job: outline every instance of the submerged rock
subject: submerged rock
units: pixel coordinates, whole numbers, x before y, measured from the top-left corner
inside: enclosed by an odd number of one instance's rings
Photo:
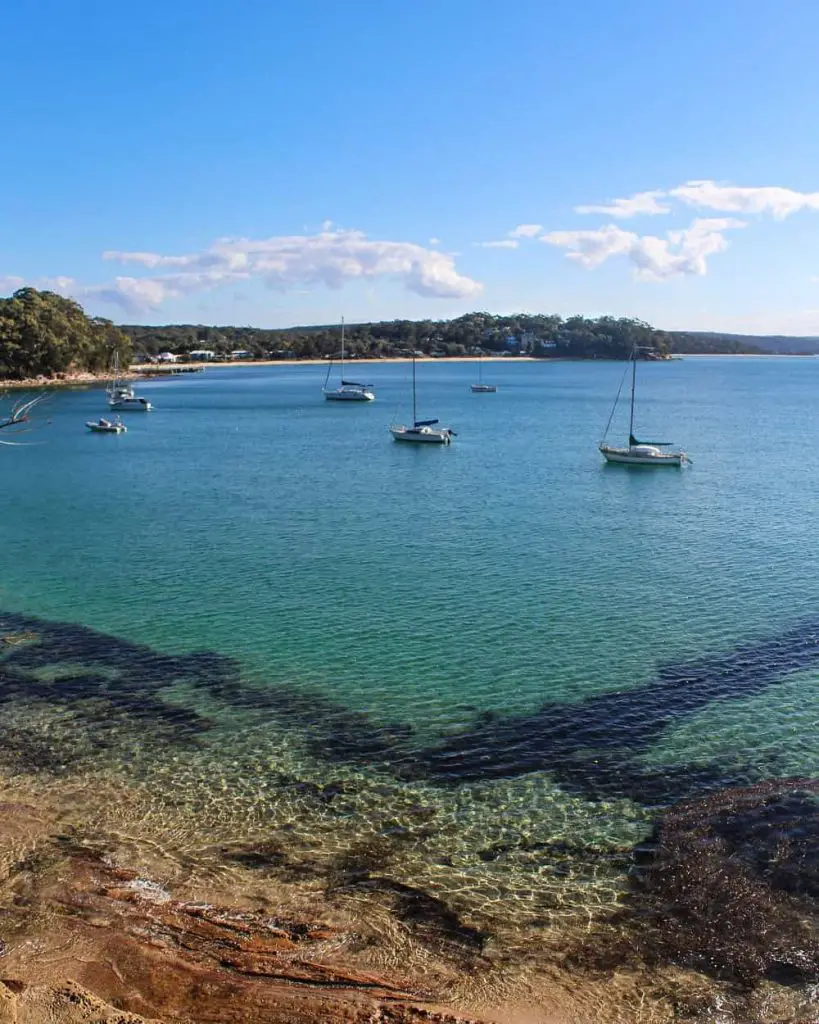
[[[632,893],[624,910],[609,922],[617,929],[573,951],[569,960],[578,965],[610,969],[638,961],[653,967],[675,964],[754,990],[764,982],[801,986],[819,981],[819,909],[815,901],[819,852],[819,780],[782,778],[744,788],[724,790],[700,800],[686,802],[670,810],[658,823],[651,840],[636,849]]]

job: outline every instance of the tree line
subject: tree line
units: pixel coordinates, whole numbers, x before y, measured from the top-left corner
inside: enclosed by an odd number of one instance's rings
[[[226,359],[235,349],[248,351],[250,358],[314,359],[338,355],[340,347],[339,325],[271,329],[229,326],[179,325],[157,326],[125,325],[118,327],[108,319],[87,316],[78,302],[51,292],[27,287],[0,301],[0,379],[21,379],[83,371],[101,373],[109,367],[116,352],[122,365],[169,351],[183,356],[197,349],[207,349]],[[728,337],[663,332],[636,318],[561,316],[545,314],[496,315],[486,312],[474,312],[449,320],[402,320],[347,325],[345,336],[345,350],[350,357],[408,356],[414,352],[441,357],[463,356],[477,353],[527,355],[540,358],[627,359],[636,346],[643,356],[663,357],[676,352],[763,351],[759,348]]]
[[[103,372],[111,363],[114,353],[118,353],[122,365],[128,365],[132,355],[131,340],[110,321],[103,318],[87,316],[79,303],[49,291],[41,291],[26,287],[18,290],[9,298],[0,298],[0,379],[26,379],[40,376],[51,377],[73,372]]]
[[[345,350],[351,357],[384,357],[410,355],[413,351],[442,357],[470,355],[479,352],[521,354],[543,357],[627,359],[634,346],[664,356],[671,348],[668,335],[637,319],[608,317],[590,318],[576,316],[565,319],[555,315],[537,314],[497,315],[478,311],[450,320],[400,320],[346,325]],[[156,326],[123,325],[122,330],[130,337],[137,355],[155,356],[164,350],[180,354],[203,348],[223,357],[236,350],[247,350],[253,358],[321,358],[337,354],[340,348],[340,325],[267,329],[249,327],[188,325]]]

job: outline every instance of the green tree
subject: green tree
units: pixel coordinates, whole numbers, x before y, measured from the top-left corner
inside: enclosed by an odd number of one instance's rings
[[[40,376],[48,377],[72,371],[102,372],[109,364],[115,352],[119,354],[120,362],[127,367],[131,357],[131,341],[109,320],[88,317],[78,303],[55,293],[26,287],[18,290],[10,298],[0,299],[0,378],[21,379]]]

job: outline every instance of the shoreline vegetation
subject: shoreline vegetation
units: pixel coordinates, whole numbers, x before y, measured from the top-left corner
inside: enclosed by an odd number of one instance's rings
[[[52,292],[25,287],[0,300],[0,387],[28,388],[93,385],[109,378],[113,357],[133,375],[142,375],[154,367],[159,375],[164,365],[178,369],[207,365],[269,365],[297,363],[323,363],[340,357],[341,326],[306,326],[283,329],[190,325],[143,326],[117,325],[107,319],[88,316],[77,302]],[[413,357],[465,361],[474,358],[527,360],[578,359],[627,360],[636,348],[644,359],[667,360],[685,354],[737,354],[754,355],[819,353],[819,338],[754,338],[735,335],[661,331],[638,319],[530,314],[498,315],[476,311],[451,320],[401,320],[346,325],[345,352],[350,362],[407,361]]]
[[[132,381],[142,379],[163,378],[193,371],[214,370],[248,367],[279,367],[283,369],[294,366],[327,366],[328,359],[314,359],[282,360],[278,358],[235,361],[201,362],[180,362],[167,365],[152,363],[132,363],[127,371],[120,371],[119,379]],[[61,373],[51,377],[40,375],[36,377],[18,379],[0,378],[0,392],[11,390],[62,389],[103,386],[112,380],[111,372],[106,370],[98,373],[78,372]],[[501,355],[447,357],[440,359],[424,355],[417,358],[419,362],[472,363],[485,362],[514,363],[575,362],[584,360],[568,357],[554,357],[548,360],[527,355],[509,359]],[[807,355],[808,353],[761,353],[686,353],[701,358],[785,359]],[[364,365],[386,365],[411,363],[411,357],[380,357],[376,358],[357,358],[354,363]],[[657,361],[676,361],[683,358],[683,354],[674,354]]]

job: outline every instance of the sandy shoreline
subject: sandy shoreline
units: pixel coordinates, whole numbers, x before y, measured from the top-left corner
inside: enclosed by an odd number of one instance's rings
[[[183,371],[245,367],[279,367],[286,368],[301,365],[327,366],[329,361],[324,359],[302,359],[298,360],[266,360],[219,362],[194,362],[169,364],[165,367],[154,364],[133,364],[128,371],[121,372],[119,379],[132,381],[152,377],[172,377],[175,371]],[[83,373],[69,373],[50,378],[40,377],[17,380],[0,380],[0,393],[7,390],[27,390],[103,386],[111,382],[111,374],[107,372],[103,374]],[[412,362],[410,357],[391,357],[383,359],[376,358],[351,360],[347,363],[371,365]],[[435,358],[427,357],[419,358],[418,362],[455,362],[459,363],[478,362],[478,356]],[[540,362],[545,361],[531,357],[516,357],[488,356],[483,358],[483,362]]]
[[[129,380],[172,377],[175,371],[210,370],[243,367],[260,367],[327,366],[329,361],[325,359],[298,359],[294,360],[267,360],[212,362],[195,362],[168,364],[167,368],[154,364],[133,364],[128,371],[120,373],[120,379]],[[54,378],[39,377],[20,380],[0,380],[0,393],[10,390],[31,390],[103,386],[111,381],[111,374],[69,373]],[[663,361],[676,361],[687,358],[776,359],[810,356],[812,353],[678,353]],[[571,359],[560,357],[504,356],[482,356],[484,363],[506,363],[592,362],[596,360]],[[348,365],[406,364],[412,362],[411,357],[389,357],[385,358],[362,358],[348,361]],[[426,356],[418,358],[418,362],[433,363],[476,363],[481,361],[478,356],[458,356],[437,358]]]

